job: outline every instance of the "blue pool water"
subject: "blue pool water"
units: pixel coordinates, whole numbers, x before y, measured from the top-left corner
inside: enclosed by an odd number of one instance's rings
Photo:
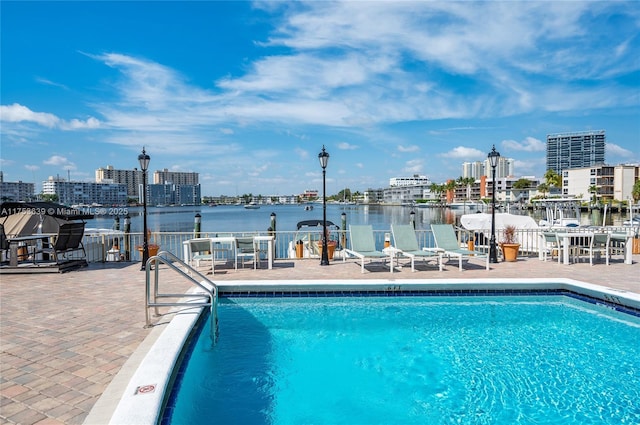
[[[589,304],[569,297],[555,296],[281,298],[221,298],[219,312],[220,341],[212,346],[206,321],[179,377],[162,423],[276,424],[640,424],[640,319],[602,306]]]

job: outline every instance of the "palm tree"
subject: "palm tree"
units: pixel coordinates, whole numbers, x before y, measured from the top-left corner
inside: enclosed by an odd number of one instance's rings
[[[590,187],[589,185],[588,192],[592,194],[591,199],[592,204],[597,204],[597,199],[598,187],[595,185],[591,185]]]
[[[557,188],[561,188],[561,176],[552,169],[548,169],[546,173],[544,175],[545,181],[549,188],[552,186]]]
[[[633,186],[632,191],[632,197],[635,203],[638,203],[636,202],[640,201],[640,180],[636,180]]]
[[[549,184],[545,183],[541,183],[541,184],[537,186],[537,190],[542,193],[543,196],[542,197],[544,198],[546,193],[548,193],[550,188],[549,189]]]

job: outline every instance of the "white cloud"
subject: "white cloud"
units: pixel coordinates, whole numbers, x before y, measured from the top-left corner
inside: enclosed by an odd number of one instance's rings
[[[462,146],[459,146],[446,153],[440,154],[442,157],[460,160],[480,160],[485,158],[487,154],[486,153],[474,148],[470,148]]]
[[[546,151],[546,143],[539,140],[533,137],[526,137],[522,142],[518,142],[513,140],[504,140],[501,144],[504,148],[517,151],[536,152],[542,152]]]
[[[607,142],[605,147],[607,156],[610,155],[630,160],[632,160],[634,153],[615,144]]]
[[[398,147],[398,151],[405,153],[408,153],[417,152],[420,150],[419,146],[414,145],[402,146],[404,145],[399,145]]]
[[[75,119],[66,122],[53,114],[33,111],[27,107],[16,103],[9,105],[0,105],[0,121],[17,123],[22,122],[32,122],[48,128],[58,128],[64,130],[91,129],[95,129],[100,127],[100,121],[93,117],[89,117],[86,121]]]
[[[76,168],[75,164],[69,160],[65,157],[57,155],[54,155],[49,158],[43,161],[44,164],[49,165],[60,167],[66,170],[75,170]]]
[[[24,164],[24,168],[30,171],[36,171],[40,169],[40,167],[36,165],[27,165],[29,164],[25,165]]]
[[[52,114],[47,113],[35,112],[24,106],[16,103],[9,105],[0,105],[0,120],[7,122],[33,122],[46,127],[52,128],[59,124],[60,120],[59,118]]]
[[[350,144],[345,142],[340,142],[342,143],[338,143],[337,147],[341,150],[354,150],[358,148],[358,146]]]
[[[404,167],[403,167],[402,171],[406,173],[411,174],[421,173],[423,169],[424,161],[421,159],[414,159],[406,162]]]

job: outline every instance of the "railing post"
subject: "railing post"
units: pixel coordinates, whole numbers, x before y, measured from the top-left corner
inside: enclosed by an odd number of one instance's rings
[[[131,254],[130,256],[131,248],[131,242],[130,237],[131,239],[130,228],[131,224],[129,215],[128,213],[125,217],[124,222],[124,244],[125,258],[126,262],[131,260]]]

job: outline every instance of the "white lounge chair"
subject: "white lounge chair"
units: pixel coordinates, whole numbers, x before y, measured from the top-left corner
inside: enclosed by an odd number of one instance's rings
[[[486,264],[486,270],[489,270],[489,255],[478,251],[462,248],[456,236],[453,226],[449,224],[432,224],[431,227],[437,248],[443,251],[443,255],[459,258],[459,271],[463,270],[462,264],[463,258],[469,259],[484,259]]]
[[[415,262],[416,258],[425,260],[424,261],[437,259],[440,272],[443,268],[442,261],[442,254],[443,253],[425,248],[420,249],[418,243],[415,231],[412,225],[392,225],[391,228],[394,244],[394,248],[398,251],[400,255],[410,258],[411,262],[411,268],[412,272],[415,272]]]
[[[390,272],[393,273],[393,263],[392,258],[390,255],[376,249],[372,226],[370,225],[350,225],[349,227],[350,241],[351,249],[345,249],[346,254],[354,256],[361,260],[361,272],[365,273],[365,259],[374,260],[380,260],[384,261],[389,260],[389,264]],[[346,255],[343,260],[346,261]]]

